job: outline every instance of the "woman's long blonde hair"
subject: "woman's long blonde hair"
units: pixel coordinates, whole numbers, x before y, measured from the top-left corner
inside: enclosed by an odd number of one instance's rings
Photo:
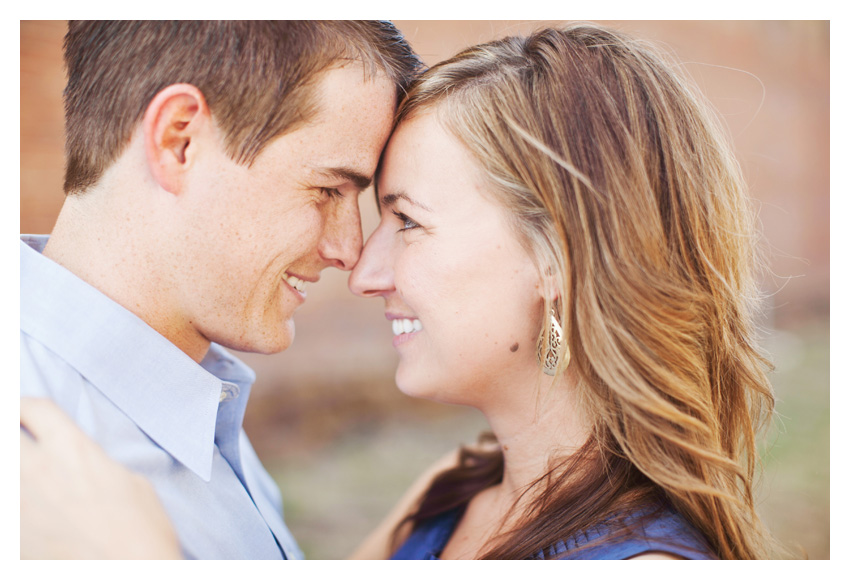
[[[756,235],[743,177],[726,136],[700,94],[653,49],[619,33],[593,25],[579,24],[475,46],[430,69],[413,86],[398,112],[398,123],[427,108],[472,152],[539,268],[558,276],[561,299],[545,306],[557,309],[569,347],[583,413],[594,425],[586,448],[539,481],[539,498],[520,526],[507,534],[485,557],[526,557],[651,495],[663,498],[705,535],[720,558],[766,558],[770,543],[755,511],[753,483],[758,460],[755,436],[773,410],[773,394],[766,375],[767,362],[757,349],[754,318],[760,301],[754,274]],[[467,453],[461,466],[436,481],[412,520],[417,521],[451,507],[501,478],[502,458]],[[566,467],[584,476],[559,477]],[[446,494],[449,484],[467,495]]]

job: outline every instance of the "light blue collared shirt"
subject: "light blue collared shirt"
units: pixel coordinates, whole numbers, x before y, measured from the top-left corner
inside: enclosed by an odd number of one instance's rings
[[[261,465],[241,426],[254,375],[253,370],[214,343],[200,365],[136,316],[58,264],[40,255],[49,237],[21,235],[21,396],[48,397],[56,401],[111,457],[151,480],[175,527],[186,557],[202,559],[257,559],[304,558],[283,520],[280,494],[274,482]]]

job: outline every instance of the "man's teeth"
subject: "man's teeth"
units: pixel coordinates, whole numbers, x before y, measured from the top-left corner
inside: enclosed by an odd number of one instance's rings
[[[306,283],[306,281],[290,275],[285,277],[285,281],[291,286],[300,292],[304,292]]]
[[[420,330],[423,328],[420,320],[416,319],[392,319],[392,325],[393,333],[397,336],[401,334],[415,332]]]

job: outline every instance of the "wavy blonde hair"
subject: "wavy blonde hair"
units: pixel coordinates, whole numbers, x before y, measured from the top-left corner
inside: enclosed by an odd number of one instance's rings
[[[525,557],[652,495],[664,498],[703,533],[720,558],[768,557],[771,542],[754,509],[753,483],[758,461],[756,435],[772,412],[774,400],[766,372],[769,365],[757,347],[754,318],[760,301],[755,278],[757,236],[743,178],[726,135],[698,91],[655,50],[620,33],[593,25],[577,24],[475,46],[430,69],[413,85],[397,116],[398,123],[424,110],[436,111],[439,119],[473,154],[540,269],[557,275],[561,298],[553,304],[563,324],[583,413],[593,422],[591,439],[582,451],[539,480],[542,492],[522,524],[507,534],[484,557]],[[447,500],[445,483],[466,491],[465,499],[501,478],[502,458],[467,454],[459,467],[435,481],[412,520],[417,521],[458,504],[458,497]],[[557,476],[568,468],[584,478]]]

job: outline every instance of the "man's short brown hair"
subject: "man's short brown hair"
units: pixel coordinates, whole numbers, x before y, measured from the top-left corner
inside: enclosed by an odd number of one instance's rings
[[[82,192],[99,180],[105,170],[119,157],[153,97],[166,86],[177,83],[193,84],[203,93],[215,121],[224,132],[228,152],[237,162],[250,164],[271,140],[298,127],[310,118],[316,107],[313,85],[319,73],[340,61],[359,59],[370,73],[381,72],[396,84],[399,98],[422,65],[395,25],[382,21],[70,21],[64,44],[68,83],[65,90],[66,144],[66,170],[64,187],[66,194]]]

